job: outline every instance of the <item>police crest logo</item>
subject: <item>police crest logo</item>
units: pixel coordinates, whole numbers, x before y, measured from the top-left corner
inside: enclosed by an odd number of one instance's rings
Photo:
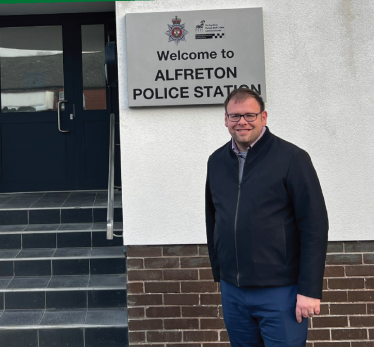
[[[186,41],[185,37],[188,33],[188,32],[185,28],[185,24],[181,24],[181,18],[178,18],[178,16],[174,16],[176,17],[172,19],[172,25],[168,24],[168,30],[165,34],[169,37],[169,41],[168,42],[174,41],[177,46],[180,41]]]

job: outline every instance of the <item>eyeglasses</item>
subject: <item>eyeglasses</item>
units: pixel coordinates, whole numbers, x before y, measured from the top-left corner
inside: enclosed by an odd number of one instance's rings
[[[242,115],[238,114],[228,114],[227,116],[230,121],[235,122],[239,122],[242,116],[247,122],[252,122],[256,120],[257,116],[261,113],[262,113],[262,111],[258,113],[247,113]]]

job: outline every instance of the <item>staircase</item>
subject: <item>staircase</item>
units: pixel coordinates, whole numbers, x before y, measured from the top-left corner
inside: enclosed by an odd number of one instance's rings
[[[128,347],[128,337],[126,302],[126,261],[121,237],[106,241],[106,213],[107,191],[85,191],[83,192],[57,192],[0,194],[0,347]],[[117,192],[115,196],[115,234],[122,234],[122,219],[121,194]]]

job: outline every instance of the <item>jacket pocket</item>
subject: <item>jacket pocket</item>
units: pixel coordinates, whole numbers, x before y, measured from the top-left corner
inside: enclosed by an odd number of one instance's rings
[[[286,240],[285,229],[283,225],[279,226],[267,227],[258,228],[251,236],[251,247],[252,259],[253,263],[260,264],[286,265]]]

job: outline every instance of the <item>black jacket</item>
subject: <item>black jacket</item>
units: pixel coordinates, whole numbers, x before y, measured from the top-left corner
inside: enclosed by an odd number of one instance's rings
[[[263,136],[248,152],[244,167],[242,180],[239,185],[239,161],[231,146],[231,141],[213,153],[209,158],[206,188],[206,221],[208,249],[215,282],[221,279],[238,286],[281,286],[298,284],[298,293],[310,297],[321,298],[327,243],[328,222],[325,204],[318,178],[309,156],[304,150],[273,135],[267,128]]]

